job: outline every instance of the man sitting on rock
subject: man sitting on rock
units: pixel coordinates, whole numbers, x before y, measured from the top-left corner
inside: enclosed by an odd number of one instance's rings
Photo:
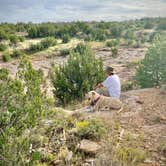
[[[102,95],[107,96],[108,96],[119,99],[120,97],[121,89],[121,85],[120,80],[117,74],[114,73],[114,69],[111,67],[107,66],[105,72],[106,72],[107,78],[101,83],[100,83],[94,88],[96,92]]]

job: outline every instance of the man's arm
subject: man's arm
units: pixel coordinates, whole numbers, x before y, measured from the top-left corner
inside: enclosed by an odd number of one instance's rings
[[[99,88],[103,87],[103,85],[104,84],[100,83],[94,87],[94,91],[95,90]]]

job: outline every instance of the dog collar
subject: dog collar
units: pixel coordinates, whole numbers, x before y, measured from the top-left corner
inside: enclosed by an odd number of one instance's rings
[[[89,105],[94,106],[95,106],[98,101],[99,101],[100,97],[100,95],[97,99],[90,103],[92,104]]]

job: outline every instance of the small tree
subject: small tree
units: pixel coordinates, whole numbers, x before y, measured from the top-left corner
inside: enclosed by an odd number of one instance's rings
[[[72,51],[67,62],[59,67],[54,66],[53,65],[51,74],[54,87],[54,95],[59,99],[62,104],[66,104],[74,100],[78,99],[82,99],[85,93],[92,89],[94,85],[101,81],[103,79],[104,73],[103,75],[103,70],[102,61],[95,58],[93,54],[91,49],[86,45],[82,45],[85,51],[81,51],[81,54],[80,53],[77,49],[74,51]]]
[[[0,155],[0,165],[29,165],[31,158],[29,151],[30,141],[30,133],[25,134],[25,129],[30,129],[36,125],[45,112],[45,111],[49,109],[50,105],[45,94],[41,89],[44,80],[43,77],[43,73],[39,70],[34,70],[30,62],[25,59],[22,59],[19,67],[19,71],[17,74],[17,78],[12,79],[8,75],[8,70],[4,69],[0,69]]]
[[[12,35],[9,37],[11,44],[16,45],[19,41],[18,37],[16,35]]]
[[[158,86],[166,83],[166,58],[165,54],[166,50],[166,42],[162,39],[163,40],[155,41],[154,43],[149,49],[145,57],[140,64],[137,70],[135,78],[140,86],[143,88]]]
[[[107,41],[106,44],[106,46],[111,48],[112,56],[112,57],[116,58],[114,57],[117,57],[118,53],[118,48],[117,48],[119,44],[119,40],[115,39],[110,40],[112,41]]]

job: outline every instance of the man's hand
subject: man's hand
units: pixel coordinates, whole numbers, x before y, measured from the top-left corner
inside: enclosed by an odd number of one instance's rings
[[[94,91],[95,90],[104,86],[100,83],[98,85],[94,87]]]

